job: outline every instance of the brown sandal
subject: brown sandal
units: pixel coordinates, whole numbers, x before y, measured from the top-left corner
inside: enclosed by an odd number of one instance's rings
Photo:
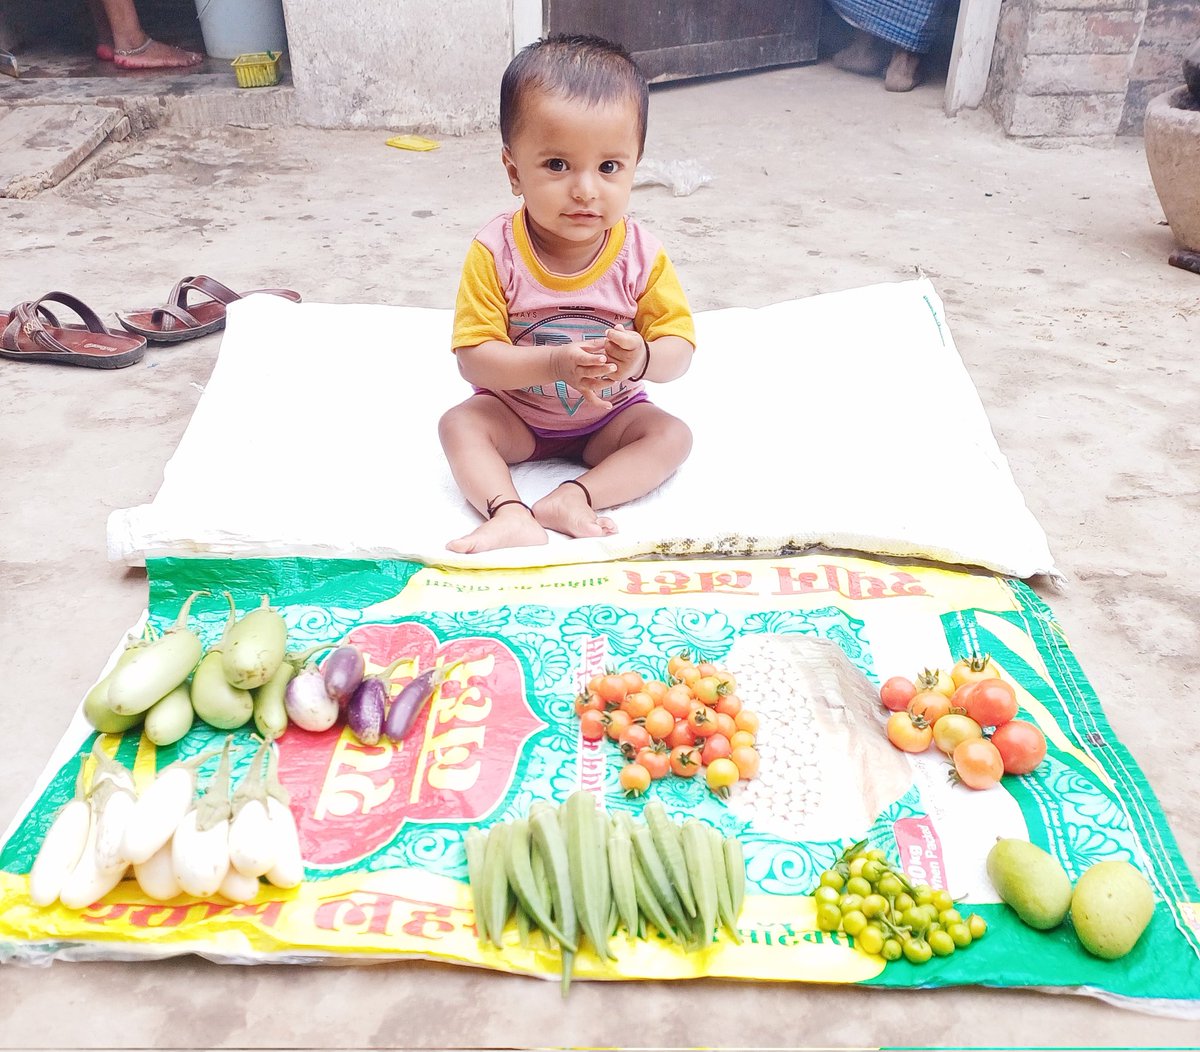
[[[7,314],[0,313],[0,356],[15,360],[57,362],[95,368],[115,369],[131,365],[141,360],[145,354],[146,340],[140,336],[128,336],[110,331],[93,310],[77,298],[62,292],[49,292],[37,300],[20,303]],[[84,327],[65,325],[43,304],[48,301],[60,304],[77,314],[84,323]]]
[[[223,328],[226,323],[226,309],[228,304],[253,294],[267,294],[279,296],[294,302],[301,302],[300,294],[287,289],[259,289],[244,293],[238,293],[206,275],[184,277],[173,288],[165,304],[155,308],[145,308],[125,313],[117,312],[118,320],[125,329],[154,342],[180,342],[206,335]],[[199,302],[189,304],[188,299],[193,292],[207,298]]]

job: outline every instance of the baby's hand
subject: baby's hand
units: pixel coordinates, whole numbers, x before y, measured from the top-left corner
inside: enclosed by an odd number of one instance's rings
[[[611,408],[611,404],[600,397],[598,392],[612,385],[613,368],[604,352],[604,345],[597,344],[572,343],[554,346],[551,350],[550,361],[552,373],[555,378],[568,384],[583,395],[588,402],[603,408]]]
[[[612,371],[614,382],[622,381],[640,373],[645,365],[648,352],[647,343],[637,331],[626,329],[623,325],[619,324],[613,328],[607,330],[605,336],[604,351],[607,358],[613,367]]]

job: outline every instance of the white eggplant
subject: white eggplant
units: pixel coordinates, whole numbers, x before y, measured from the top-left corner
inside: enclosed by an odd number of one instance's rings
[[[265,741],[255,755],[248,772],[243,778],[234,795],[229,833],[229,854],[231,866],[244,876],[256,879],[269,871],[274,864],[276,851],[271,822],[267,807],[267,795],[262,776],[263,754],[270,746]]]
[[[224,897],[234,902],[243,903],[251,902],[256,898],[261,887],[259,880],[255,877],[246,876],[231,866],[220,886],[219,893]]]
[[[90,803],[91,817],[87,841],[79,859],[64,883],[59,896],[63,905],[70,909],[82,909],[96,902],[118,885],[128,868],[124,861],[109,867],[100,866],[97,855],[97,841],[99,826],[97,808],[94,800]]]
[[[97,830],[96,841],[96,860],[99,867],[106,870],[129,862],[123,851],[123,842],[128,823],[136,805],[136,795],[109,779],[100,783],[93,792],[92,797],[95,808]]]
[[[147,859],[133,866],[134,875],[138,884],[147,896],[158,901],[168,901],[181,894],[182,890],[174,871],[171,843],[167,842]]]
[[[219,766],[205,794],[183,818],[175,831],[171,841],[174,872],[183,890],[200,899],[217,893],[229,869],[228,831],[231,812],[229,794],[230,777],[229,764],[229,739],[226,739]]]
[[[146,861],[168,843],[183,817],[192,806],[195,795],[197,766],[215,753],[209,751],[189,759],[171,764],[158,773],[154,780],[140,795],[125,831],[122,849],[123,856],[136,865]]]
[[[76,784],[76,796],[61,808],[47,832],[29,875],[30,898],[35,905],[43,907],[51,905],[57,900],[64,885],[85,850],[91,823],[91,808],[83,792],[83,777],[86,761],[86,756],[81,761]]]
[[[114,670],[108,684],[107,703],[113,712],[122,715],[142,713],[187,679],[202,655],[202,645],[199,636],[187,626],[187,620],[192,601],[199,595],[208,595],[208,592],[194,592],[183,605],[174,626],[163,635],[139,648],[129,661]]]
[[[275,858],[272,866],[265,875],[269,882],[279,888],[288,889],[296,887],[303,882],[305,874],[295,819],[290,809],[288,795],[278,780],[276,751],[272,749],[268,765],[267,807],[275,849]]]
[[[261,687],[273,677],[284,658],[287,639],[287,628],[283,617],[269,605],[269,597],[264,595],[260,607],[250,611],[237,621],[233,596],[226,592],[230,607],[230,617],[219,648],[222,652],[223,672],[229,684],[238,689],[249,690]]]

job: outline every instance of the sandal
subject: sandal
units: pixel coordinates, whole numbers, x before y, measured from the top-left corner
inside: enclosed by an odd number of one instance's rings
[[[180,342],[206,335],[225,327],[227,305],[246,296],[257,294],[276,295],[297,303],[301,301],[300,293],[283,289],[259,289],[240,294],[205,275],[182,278],[172,290],[165,304],[155,308],[145,308],[125,313],[117,312],[118,321],[126,330],[154,342]],[[206,298],[200,302],[189,304],[187,299],[193,291]]]
[[[57,362],[95,368],[116,369],[134,364],[144,357],[147,341],[139,336],[128,336],[110,331],[93,310],[77,298],[62,292],[49,292],[37,300],[20,303],[7,313],[0,313],[0,356],[16,360]],[[84,323],[84,327],[65,325],[43,304],[47,301],[58,303],[75,312]]]

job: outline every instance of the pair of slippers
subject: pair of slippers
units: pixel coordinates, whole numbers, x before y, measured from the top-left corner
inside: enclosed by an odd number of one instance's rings
[[[119,322],[129,335],[107,328],[96,312],[71,294],[51,291],[37,300],[20,303],[8,312],[0,312],[0,357],[30,361],[46,361],[112,370],[134,364],[143,358],[147,342],[176,343],[206,335],[225,327],[227,304],[253,294],[271,294],[299,303],[300,294],[286,289],[261,289],[239,294],[206,275],[181,278],[163,306],[116,313]],[[46,303],[56,303],[74,312],[84,324],[62,324]]]

